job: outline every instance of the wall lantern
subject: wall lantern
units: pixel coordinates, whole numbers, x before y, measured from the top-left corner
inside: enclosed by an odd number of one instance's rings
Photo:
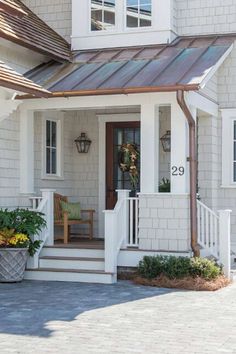
[[[90,146],[92,142],[87,136],[85,132],[84,134],[83,131],[80,136],[74,141],[76,145],[79,154],[80,153],[88,153]]]
[[[171,150],[171,132],[172,131],[168,130],[165,135],[164,135],[160,138],[160,142],[161,141],[164,152],[170,152]]]

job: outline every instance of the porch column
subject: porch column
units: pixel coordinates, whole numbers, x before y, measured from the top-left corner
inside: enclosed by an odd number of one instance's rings
[[[20,113],[20,193],[25,194],[30,194],[34,193],[34,111],[29,111],[21,110]]]
[[[158,192],[159,158],[159,106],[152,104],[145,104],[141,106],[141,169],[141,193],[153,193]]]
[[[188,126],[186,118],[183,113],[176,101],[171,104],[171,193],[176,194],[184,194],[189,192],[189,163],[187,160],[189,155],[188,142]]]

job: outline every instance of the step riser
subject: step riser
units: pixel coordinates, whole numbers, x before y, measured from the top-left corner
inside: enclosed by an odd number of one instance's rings
[[[71,269],[84,270],[82,269],[91,270],[103,270],[105,269],[105,265],[103,261],[100,262],[96,261],[97,262],[92,261],[88,261],[70,260],[64,260],[44,259],[40,259],[40,268],[44,268],[63,269]]]
[[[27,280],[49,281],[53,281],[74,282],[93,283],[108,284],[112,284],[116,282],[116,277],[112,275],[108,274],[91,274],[79,273],[61,272],[39,271],[26,271],[25,274],[24,279]]]
[[[56,257],[76,257],[80,258],[84,257],[85,258],[103,258],[104,256],[104,250],[96,249],[79,249],[71,248],[73,249],[67,248],[48,248],[44,247],[41,252],[40,256],[43,257],[47,256]]]

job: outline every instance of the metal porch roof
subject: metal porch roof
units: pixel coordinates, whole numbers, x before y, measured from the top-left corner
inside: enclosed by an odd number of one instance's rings
[[[1,61],[0,62],[0,86],[3,87],[22,92],[26,93],[39,97],[48,97],[50,96],[50,92],[26,78],[12,69]]]
[[[229,52],[236,37],[235,35],[227,35],[223,36],[179,37],[173,43],[166,45],[158,45],[108,49],[79,51],[74,53],[73,58],[73,63],[61,64],[54,61],[49,62],[34,69],[27,74],[28,78],[50,90],[55,97],[82,95],[127,93],[169,91],[176,91],[177,89],[190,90],[196,90],[200,89],[201,85],[209,74],[216,66]]]

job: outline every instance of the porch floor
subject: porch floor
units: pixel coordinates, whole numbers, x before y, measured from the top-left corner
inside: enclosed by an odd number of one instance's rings
[[[46,247],[59,248],[72,248],[91,249],[104,249],[104,240],[102,239],[95,238],[91,240],[87,238],[83,237],[71,237],[71,238],[68,244],[64,244],[63,241],[64,240],[55,240],[55,242],[54,246],[48,246]]]

